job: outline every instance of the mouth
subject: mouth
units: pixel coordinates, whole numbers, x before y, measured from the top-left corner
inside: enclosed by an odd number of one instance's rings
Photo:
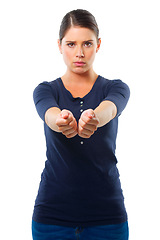
[[[86,63],[81,61],[79,62],[74,62],[74,65],[78,67],[84,66]]]

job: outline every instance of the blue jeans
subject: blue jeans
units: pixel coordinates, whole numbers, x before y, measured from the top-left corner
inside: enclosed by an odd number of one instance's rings
[[[32,232],[33,240],[128,240],[129,236],[128,222],[112,225],[97,226],[91,227],[83,227],[85,228],[78,227],[74,228],[70,227],[66,227],[54,225],[50,225],[39,223],[32,221]]]

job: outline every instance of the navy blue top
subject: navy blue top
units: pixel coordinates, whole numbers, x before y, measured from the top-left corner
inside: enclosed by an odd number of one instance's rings
[[[64,86],[61,77],[51,82],[44,82],[38,85],[34,91],[34,101],[39,115],[44,122],[47,151],[47,159],[45,163],[45,167],[42,174],[38,194],[35,203],[33,216],[33,220],[41,223],[75,227],[80,226],[84,227],[88,226],[124,223],[127,219],[127,215],[124,204],[124,199],[119,178],[119,173],[116,165],[117,161],[115,154],[117,130],[118,124],[118,117],[124,109],[128,101],[130,93],[128,86],[120,80],[108,80],[99,75],[90,92],[82,98],[74,98],[68,90]],[[72,138],[67,138],[61,133],[56,132],[50,129],[46,124],[44,120],[45,113],[49,108],[54,107],[70,110],[78,121],[83,110],[94,109],[104,100],[112,101],[117,107],[117,116],[107,124],[102,127],[98,128],[96,132],[88,139],[79,137],[78,135]]]

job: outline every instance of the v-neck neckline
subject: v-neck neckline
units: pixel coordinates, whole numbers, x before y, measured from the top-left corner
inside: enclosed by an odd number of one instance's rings
[[[95,87],[96,86],[98,81],[100,77],[100,75],[99,74],[97,78],[96,79],[96,80],[93,85],[91,89],[87,94],[82,97],[73,97],[72,93],[68,90],[66,88],[64,85],[64,84],[61,77],[59,79],[61,84],[65,90],[69,95],[72,99],[82,99],[86,98],[89,94],[93,92]]]

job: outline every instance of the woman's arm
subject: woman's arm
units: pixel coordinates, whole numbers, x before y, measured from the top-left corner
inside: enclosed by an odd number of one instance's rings
[[[46,124],[54,131],[59,132],[61,131],[59,130],[57,124],[56,126],[56,121],[58,116],[61,112],[62,111],[58,108],[56,107],[52,107],[48,109],[45,114],[45,120]]]
[[[77,135],[77,123],[73,115],[69,110],[65,110],[65,109],[61,111],[60,109],[56,107],[51,107],[53,108],[48,109],[45,114],[45,121],[46,123],[53,131],[60,132],[66,136],[67,138],[71,138]]]
[[[117,109],[116,105],[113,102],[106,100],[102,102],[101,102],[99,106],[94,110],[94,112],[99,121],[98,126],[96,127],[101,127],[105,125],[109,122],[115,117],[117,113]]]
[[[90,109],[84,111],[81,116],[78,125],[78,135],[84,138],[90,138],[94,133],[97,129],[98,127],[102,127],[103,126],[109,122],[116,116],[117,112],[117,108],[115,104],[110,101],[106,101],[108,100],[101,102],[99,106],[94,110]]]
[[[102,127],[103,126],[113,119],[116,115],[117,111],[116,105],[110,101],[105,101],[101,102],[99,106],[94,110],[90,109],[84,111],[81,116],[79,120],[78,127],[78,135],[84,138],[88,138],[92,135],[94,134],[98,127]],[[48,126],[54,131],[58,132],[62,132],[68,139],[77,135],[77,123],[72,113],[68,110],[62,110],[62,112],[59,108],[55,107],[51,107],[53,108],[48,109],[45,114],[45,121]]]

